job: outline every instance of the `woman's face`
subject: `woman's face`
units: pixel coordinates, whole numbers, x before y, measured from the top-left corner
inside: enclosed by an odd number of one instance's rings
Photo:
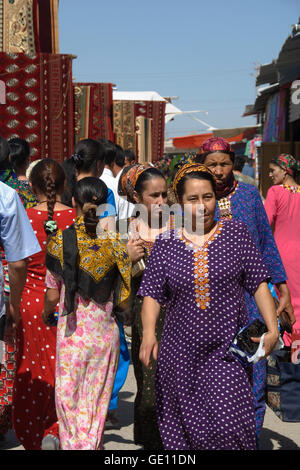
[[[134,197],[135,201],[140,204],[143,204],[147,210],[148,216],[149,217],[152,215],[155,219],[159,219],[161,217],[163,209],[163,205],[167,204],[167,185],[164,178],[156,177],[144,182],[143,191],[141,195],[135,192]]]
[[[286,171],[284,170],[279,166],[275,164],[270,163],[269,166],[269,177],[271,178],[273,186],[274,185],[279,185],[283,183],[286,176]]]
[[[225,185],[229,179],[233,170],[233,163],[229,155],[221,152],[216,152],[208,155],[205,159],[204,163],[211,171],[215,175],[216,179],[217,187]]]
[[[208,232],[212,227],[214,223],[216,204],[216,197],[211,184],[209,180],[194,178],[186,180],[184,187],[184,192],[181,203],[183,210],[184,208],[185,217],[191,217],[193,230],[195,230],[196,226],[201,230],[204,229],[204,233]]]

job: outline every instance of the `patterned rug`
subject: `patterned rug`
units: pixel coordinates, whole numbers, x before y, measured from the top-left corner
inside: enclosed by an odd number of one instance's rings
[[[0,0],[0,51],[4,52],[21,53],[35,53],[39,52],[50,53],[59,53],[58,14],[58,0]]]
[[[135,102],[135,116],[142,116],[145,118],[152,120],[151,125],[151,137],[152,157],[152,161],[154,162],[164,155],[164,142],[165,120],[165,114],[166,102],[160,101],[144,101],[142,102]]]
[[[127,101],[113,101],[113,126],[115,137],[115,142],[119,145],[125,150],[132,150],[136,155],[137,151],[137,140],[135,118],[134,105],[134,101]]]
[[[74,105],[74,130],[75,144],[80,140],[87,138],[91,138],[95,139],[102,138],[113,141],[114,137],[112,127],[112,84],[108,83],[73,83]]]
[[[61,161],[73,153],[73,104],[72,81],[72,59],[71,55],[47,54],[38,54],[34,55],[11,53],[0,53],[0,80],[5,83],[6,93],[6,105],[1,105],[0,120],[1,135],[6,138],[18,137],[26,139],[31,145],[33,159],[48,157]]]
[[[137,134],[136,119],[138,117],[142,117],[146,119],[145,124],[151,120],[151,147],[152,161],[156,162],[164,153],[165,112],[166,102],[160,101],[131,101],[119,100],[117,101],[113,100],[113,125],[116,142],[125,149],[132,149],[137,155],[139,154]],[[145,141],[150,140],[145,137]]]

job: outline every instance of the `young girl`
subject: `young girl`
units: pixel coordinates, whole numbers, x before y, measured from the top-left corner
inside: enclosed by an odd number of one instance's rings
[[[56,402],[59,425],[60,442],[62,450],[96,450],[101,448],[104,426],[112,391],[119,357],[119,331],[115,316],[119,318],[127,311],[130,291],[131,263],[127,249],[121,243],[117,234],[104,231],[97,237],[96,230],[99,219],[96,213],[98,207],[105,203],[107,196],[107,187],[100,179],[92,177],[80,179],[75,188],[73,204],[76,210],[77,217],[75,223],[67,230],[58,232],[49,242],[46,261],[48,270],[46,280],[47,289],[43,317],[46,323],[50,323],[58,301],[60,300],[57,343],[56,382]]]

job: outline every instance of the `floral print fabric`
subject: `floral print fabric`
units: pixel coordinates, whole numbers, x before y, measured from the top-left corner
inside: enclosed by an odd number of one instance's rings
[[[83,299],[80,295],[76,293],[75,304],[75,312],[67,316],[61,316],[64,309],[64,286],[61,278],[47,271],[46,282],[47,287],[60,290],[60,301],[57,340],[56,375],[56,407],[59,424],[60,445],[62,450],[96,450],[101,448],[104,426],[112,392],[118,364],[119,352],[119,330],[116,322],[112,315],[113,304],[111,300],[104,305],[99,305],[92,301]]]

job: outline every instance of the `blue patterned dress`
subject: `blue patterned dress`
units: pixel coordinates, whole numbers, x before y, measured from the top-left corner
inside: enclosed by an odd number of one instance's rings
[[[254,186],[241,182],[239,182],[235,191],[218,203],[216,214],[218,220],[229,217],[230,218],[244,222],[247,226],[253,240],[258,248],[271,277],[271,283],[276,284],[286,281],[287,277],[268,220],[259,192]],[[266,361],[262,360],[254,366],[253,375],[253,380],[255,400],[256,418],[256,433],[258,438],[263,425],[265,410]],[[253,296],[252,296],[245,290],[245,297],[247,309],[250,321],[261,318]],[[224,218],[222,216],[220,208],[224,207],[227,205]]]

